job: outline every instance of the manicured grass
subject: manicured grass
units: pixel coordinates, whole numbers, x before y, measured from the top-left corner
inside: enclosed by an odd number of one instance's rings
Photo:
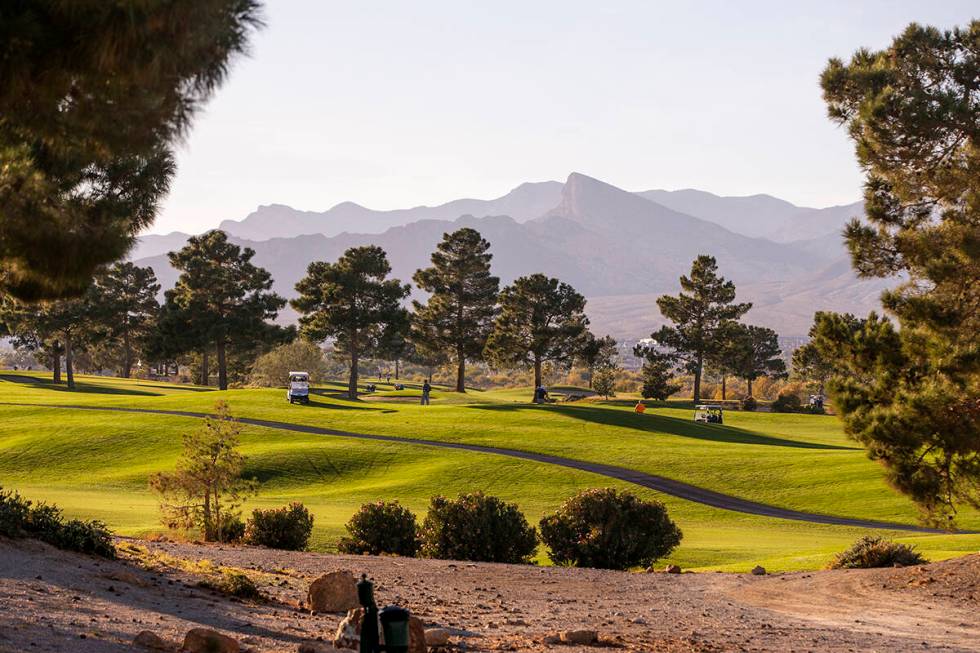
[[[282,389],[218,391],[157,383],[80,376],[78,390],[71,393],[42,381],[39,374],[1,373],[0,402],[24,404],[71,404],[160,408],[208,412],[219,397],[229,402],[235,415],[329,427],[350,431],[464,442],[537,451],[619,465],[671,477],[762,502],[815,512],[915,523],[914,506],[884,485],[879,467],[843,435],[835,417],[731,412],[724,427],[693,424],[690,409],[657,406],[641,416],[632,412],[633,401],[585,402],[539,406],[527,405],[530,389],[468,393],[462,396],[436,388],[430,408],[416,404],[417,383],[396,392],[387,384],[377,384],[380,396],[353,403],[337,396],[341,383],[319,388],[310,406],[288,405]],[[342,525],[361,503],[382,498],[398,499],[422,515],[430,496],[481,489],[518,503],[533,522],[580,488],[599,486],[628,487],[605,477],[527,461],[407,444],[383,443],[291,433],[249,426],[242,435],[249,473],[262,480],[262,492],[249,506],[272,506],[299,499],[316,514],[314,547],[329,550],[342,532]],[[103,519],[123,534],[142,534],[160,530],[153,496],[146,490],[146,478],[152,472],[171,469],[180,449],[180,435],[199,423],[191,418],[0,405],[0,484],[61,505],[69,514]],[[671,560],[688,568],[744,570],[760,563],[772,570],[817,568],[864,532],[854,529],[763,518],[709,508],[629,485],[637,493],[663,500],[686,536]],[[916,544],[931,558],[945,557],[980,549],[980,535],[892,535]],[[967,511],[960,518],[961,527],[980,527],[978,514]]]

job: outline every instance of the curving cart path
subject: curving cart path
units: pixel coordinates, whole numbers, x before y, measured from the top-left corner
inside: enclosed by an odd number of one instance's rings
[[[318,435],[354,438],[404,444],[428,446],[506,456],[584,471],[645,487],[679,498],[722,509],[755,515],[823,524],[864,528],[929,533],[947,533],[942,530],[900,523],[852,518],[798,511],[756,502],[717,492],[679,481],[622,467],[526,451],[480,445],[415,438],[358,433],[300,424],[243,417],[237,417],[237,422],[255,426]],[[160,409],[56,404],[40,404],[6,403],[12,405],[82,410],[156,414],[182,417],[203,418],[211,416],[207,413]],[[971,531],[958,531],[965,534]]]

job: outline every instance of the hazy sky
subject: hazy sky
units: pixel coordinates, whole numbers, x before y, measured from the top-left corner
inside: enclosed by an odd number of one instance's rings
[[[151,232],[202,231],[227,218],[240,219],[260,204],[283,203],[304,210],[324,210],[345,199],[381,209],[440,203],[460,197],[495,198],[523,181],[562,180],[571,171],[582,172],[630,190],[698,188],[732,196],[766,192],[803,205],[824,206],[858,200],[861,180],[846,133],[826,119],[817,79],[829,56],[847,56],[861,46],[881,48],[911,20],[948,28],[980,16],[976,0],[762,2],[758,1],[471,1],[267,0],[265,29],[255,38],[252,56],[236,62],[229,80],[199,117],[180,154],[177,180]]]

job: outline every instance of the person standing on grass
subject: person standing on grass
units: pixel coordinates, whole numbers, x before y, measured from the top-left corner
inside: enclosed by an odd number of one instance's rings
[[[428,380],[425,380],[422,387],[421,405],[430,405],[430,398],[431,386]]]

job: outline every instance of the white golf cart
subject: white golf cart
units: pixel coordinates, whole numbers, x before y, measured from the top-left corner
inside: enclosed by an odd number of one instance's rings
[[[305,404],[309,404],[309,376],[308,372],[292,371],[289,374],[289,383],[287,391],[287,398],[291,404],[297,402]]]
[[[719,424],[723,424],[723,407],[719,405],[696,405],[695,410],[694,422]]]

